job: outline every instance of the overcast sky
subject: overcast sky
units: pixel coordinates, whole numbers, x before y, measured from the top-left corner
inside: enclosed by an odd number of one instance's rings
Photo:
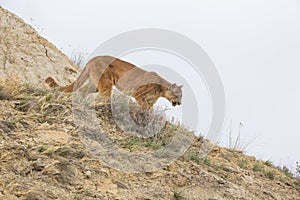
[[[65,1],[45,0],[41,1],[37,0],[18,1],[14,0],[0,0],[0,5],[21,17],[36,28],[40,34],[68,54],[74,51],[90,53],[100,44],[113,36],[123,32],[146,27],[169,29],[185,35],[198,43],[207,53],[215,64],[223,80],[227,100],[226,111],[227,127],[231,119],[235,134],[240,121],[245,124],[241,131],[245,143],[255,137],[254,143],[247,149],[247,153],[263,159],[273,161],[277,164],[284,164],[290,167],[300,160],[300,151],[299,147],[300,135],[300,87],[300,0],[230,0],[224,1],[218,0],[188,1],[163,0],[153,0],[149,1],[133,0],[120,1],[114,0],[97,1],[85,0]],[[226,144],[227,133],[225,127],[222,143]]]

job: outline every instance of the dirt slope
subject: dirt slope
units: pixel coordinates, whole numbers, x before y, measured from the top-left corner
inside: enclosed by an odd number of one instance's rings
[[[154,172],[128,174],[115,170],[104,165],[97,157],[90,153],[80,139],[79,130],[73,118],[72,101],[72,95],[59,92],[45,88],[35,88],[34,84],[41,83],[48,74],[55,74],[58,81],[63,83],[75,77],[74,73],[77,69],[68,58],[47,41],[39,36],[34,30],[17,17],[0,7],[0,28],[1,40],[0,69],[1,73],[0,86],[0,200],[17,199],[39,200],[46,199],[172,199],[252,199],[256,200],[267,199],[300,199],[300,181],[289,174],[275,167],[269,162],[258,161],[255,157],[250,157],[229,149],[213,146],[212,151],[204,158],[200,159],[198,153],[203,144],[208,142],[201,138],[194,138],[192,145],[185,154],[170,165]],[[170,137],[174,137],[176,126],[167,124],[160,136],[152,139],[141,139],[119,129],[114,121],[109,104],[101,104],[96,107],[97,119],[105,134],[116,144],[125,151],[130,152],[153,151],[164,147]],[[12,71],[17,71],[19,78],[10,78]]]

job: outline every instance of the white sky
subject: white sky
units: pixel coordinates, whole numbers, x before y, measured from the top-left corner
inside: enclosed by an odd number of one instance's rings
[[[185,1],[167,0],[163,1],[153,0],[149,1],[133,0],[120,1],[114,0],[97,1],[87,0],[66,1],[48,0],[29,0],[25,1],[9,0],[0,0],[0,5],[21,17],[27,22],[33,25],[46,38],[69,55],[73,51],[90,52],[103,42],[117,34],[135,29],[150,27],[168,29],[184,34],[202,46],[216,65],[223,80],[227,101],[227,124],[232,119],[235,133],[240,121],[246,123],[242,130],[242,138],[247,141],[256,136],[255,142],[247,150],[248,154],[255,155],[259,158],[272,160],[277,164],[284,164],[290,167],[300,160],[300,150],[299,146],[300,136],[300,87],[300,0],[229,0],[225,1],[219,0]],[[226,129],[224,135],[222,143],[226,144]]]

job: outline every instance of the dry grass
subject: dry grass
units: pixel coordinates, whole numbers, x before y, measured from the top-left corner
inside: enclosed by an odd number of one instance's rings
[[[12,98],[8,91],[2,86],[0,88],[0,100],[10,100]]]

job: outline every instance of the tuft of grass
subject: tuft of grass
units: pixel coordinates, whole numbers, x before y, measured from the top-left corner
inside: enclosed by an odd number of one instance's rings
[[[9,91],[7,91],[7,89],[1,86],[0,87],[0,100],[10,100],[12,98],[10,94],[9,95]]]
[[[71,154],[69,147],[61,147],[63,148],[59,148],[59,149],[55,151],[55,153],[61,156],[65,157],[69,154]]]
[[[196,162],[198,163],[196,164],[200,164],[201,160],[199,157],[198,152],[192,151],[194,152],[191,152],[189,156],[190,160],[192,160]]]
[[[173,196],[175,200],[179,200],[183,199],[182,191],[178,191],[176,188],[173,192]]]
[[[26,97],[26,98],[21,99],[19,106],[22,106],[20,107],[27,105],[31,99],[30,97]]]
[[[33,87],[34,86],[28,83],[23,83],[25,84],[21,85],[21,89],[23,93],[30,94],[35,93],[35,90],[37,90]]]
[[[252,171],[262,171],[260,172],[264,171],[264,169],[263,165],[262,165],[259,163],[255,163],[252,169],[254,170]]]
[[[208,166],[212,165],[211,164],[211,160],[207,157],[205,157],[205,159],[203,161],[204,164]]]
[[[293,174],[290,172],[284,172],[284,175],[291,178],[292,176],[293,178]]]
[[[226,172],[223,174],[223,178],[226,179],[228,179],[230,175],[230,173]]]
[[[132,139],[129,139],[126,141],[125,142],[123,145],[124,147],[128,148],[130,152],[134,150],[134,147],[139,146],[141,145],[141,141],[135,138],[130,138]]]
[[[30,109],[31,105],[31,97],[27,97],[20,99],[20,101],[16,104],[16,108],[20,111],[26,112]]]
[[[280,177],[279,180],[280,182],[285,183],[285,181],[286,181],[284,177]]]
[[[267,176],[270,180],[274,180],[275,178],[275,171],[273,170],[269,170],[271,171],[267,171],[265,172],[266,178]]]
[[[49,93],[50,94],[47,94],[45,98],[46,102],[52,101],[50,100],[53,99],[53,95]]]
[[[199,153],[195,151],[192,151],[189,155],[189,159],[194,161],[198,164],[202,163],[208,166],[211,166],[211,161],[206,155],[206,157],[202,159],[199,157]]]
[[[273,167],[273,162],[269,160],[268,160],[263,163],[269,167]]]
[[[30,83],[25,83],[21,85],[20,85],[18,89],[15,92],[14,90],[15,95],[22,94],[36,96],[42,96],[46,95],[47,91],[45,89],[39,88],[34,85]]]
[[[298,160],[296,163],[296,175],[300,176],[300,166]]]
[[[135,139],[128,139],[127,143],[126,141],[126,146],[134,146],[139,144],[141,142],[139,140]]]
[[[282,167],[282,172],[283,172],[285,176],[290,178],[293,177],[292,171],[291,173],[289,169],[289,168],[285,166]]]
[[[200,136],[196,139],[201,142],[204,141],[204,136],[200,135],[198,135]]]
[[[43,152],[48,149],[47,148],[47,147],[43,145],[38,148],[38,152],[42,153]]]
[[[151,147],[152,150],[157,150],[161,148],[162,146],[161,145],[157,143],[152,141],[149,141],[145,143],[144,146],[147,147]]]
[[[238,166],[241,168],[245,169],[247,164],[246,160],[243,160],[243,159],[239,161]]]
[[[46,153],[47,156],[52,157],[54,153],[54,151],[52,150],[48,150]]]

